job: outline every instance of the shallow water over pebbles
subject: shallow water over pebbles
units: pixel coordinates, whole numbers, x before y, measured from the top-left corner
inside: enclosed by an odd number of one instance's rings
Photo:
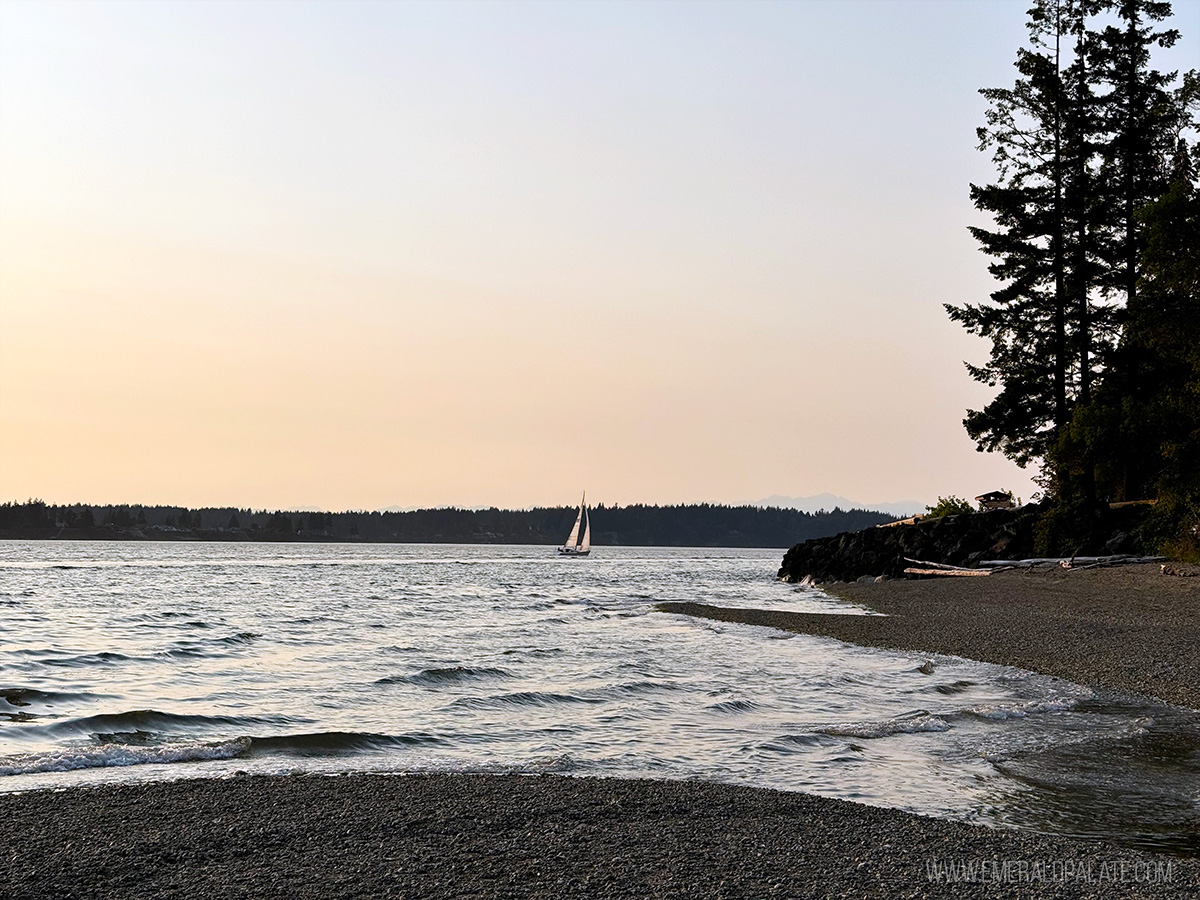
[[[865,649],[828,639],[692,619],[653,610],[657,601],[676,600],[816,612],[863,612],[818,592],[775,582],[779,551],[596,548],[588,559],[556,559],[551,548],[483,546],[0,542],[0,790],[250,771],[510,771],[695,778],[811,792],[936,815],[1059,833],[1110,837],[1126,844],[1188,852],[1200,850],[1200,713],[1106,693],[1020,670],[946,657]]]

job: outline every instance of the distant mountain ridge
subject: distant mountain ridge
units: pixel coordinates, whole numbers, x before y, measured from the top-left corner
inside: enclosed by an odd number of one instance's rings
[[[775,507],[785,509],[794,509],[813,514],[822,510],[830,511],[836,508],[844,510],[857,509],[883,512],[893,516],[906,517],[925,511],[927,504],[914,500],[908,500],[884,503],[864,503],[829,493],[802,497],[792,497],[775,494],[751,504],[761,508]]]

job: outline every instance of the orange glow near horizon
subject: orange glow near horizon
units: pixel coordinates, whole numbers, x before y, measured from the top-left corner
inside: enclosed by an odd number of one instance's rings
[[[960,424],[965,409],[987,401],[961,367],[986,355],[941,309],[992,289],[965,225],[973,221],[966,186],[990,174],[972,139],[983,110],[974,88],[1011,79],[1011,59],[1024,38],[1022,10],[1007,3],[703,5],[45,3],[4,5],[0,57],[0,500],[343,509],[395,506],[572,504],[582,490],[603,503],[751,502],[770,495],[839,494],[868,503],[1010,488],[1028,498],[1030,477],[1000,457],[976,453]]]

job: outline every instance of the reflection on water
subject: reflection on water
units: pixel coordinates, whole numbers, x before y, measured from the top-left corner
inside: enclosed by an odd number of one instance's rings
[[[1089,704],[1089,715],[1140,716],[1140,724],[1131,735],[1115,739],[1111,734],[1089,735],[1040,750],[1019,752],[995,763],[998,770],[1026,788],[1001,799],[1007,810],[1006,821],[1026,828],[1085,837],[1102,837],[1121,832],[1127,844],[1145,849],[1167,849],[1194,855],[1200,852],[1200,716],[1168,706],[1148,707],[1111,697]]]
[[[1195,853],[1200,826],[1200,713],[1112,695],[1032,673],[954,658],[870,650],[827,639],[656,613],[654,603],[675,600],[813,612],[864,612],[831,597],[774,581],[777,551],[598,548],[589,559],[558,559],[548,547],[509,547],[0,542],[0,790],[250,770],[525,771],[701,778],[823,794],[930,814]]]

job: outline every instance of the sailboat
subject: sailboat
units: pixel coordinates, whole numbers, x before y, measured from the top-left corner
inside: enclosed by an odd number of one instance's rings
[[[564,544],[557,548],[557,553],[566,556],[587,556],[590,552],[591,537],[590,532],[590,518],[585,503],[586,493],[584,493],[575,522],[569,536]],[[579,539],[581,523],[584,527],[582,540]]]

